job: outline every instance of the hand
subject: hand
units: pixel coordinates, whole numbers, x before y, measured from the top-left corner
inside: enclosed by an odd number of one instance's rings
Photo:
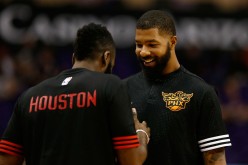
[[[139,132],[136,133],[138,134],[139,138],[139,139],[143,139],[146,138],[146,142],[148,143],[150,138],[150,128],[148,127],[146,122],[144,120],[141,124],[139,121],[137,117],[137,112],[135,108],[132,108],[134,122],[135,124],[135,129]],[[137,130],[142,130],[144,131],[139,131]],[[143,141],[145,140],[140,140]]]

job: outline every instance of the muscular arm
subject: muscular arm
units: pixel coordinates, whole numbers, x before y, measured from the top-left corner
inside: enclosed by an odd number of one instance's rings
[[[24,160],[24,158],[16,156],[14,156],[6,154],[0,153],[0,165],[22,165],[22,164]]]
[[[147,138],[145,134],[143,133],[138,133],[139,143],[140,141],[140,146],[136,148],[126,149],[117,150],[117,156],[119,165],[142,165],[144,162],[147,156]]]
[[[119,165],[142,165],[146,159],[147,157],[147,146],[148,140],[146,134],[142,132],[137,132],[138,135],[140,146],[136,148],[127,149],[117,150],[117,156]],[[150,136],[150,128],[148,127],[147,126],[146,122],[142,122],[141,124],[137,118],[137,114],[135,109],[133,109],[133,116],[136,130],[139,129],[141,129],[147,132],[148,136]]]
[[[226,165],[225,149],[223,148],[220,148],[216,149],[204,152],[203,154],[205,165]]]

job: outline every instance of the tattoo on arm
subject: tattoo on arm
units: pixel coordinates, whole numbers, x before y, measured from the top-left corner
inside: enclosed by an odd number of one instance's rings
[[[226,165],[225,150],[224,148],[219,148],[217,149],[216,149],[204,152],[203,155],[205,163],[205,165]]]

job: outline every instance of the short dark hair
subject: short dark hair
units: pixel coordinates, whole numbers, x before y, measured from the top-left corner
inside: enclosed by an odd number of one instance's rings
[[[176,35],[176,31],[175,22],[171,14],[168,12],[160,10],[150,10],[143,14],[138,20],[136,26],[137,29],[143,29],[158,28],[160,32],[165,32],[171,35]]]
[[[89,58],[93,59],[95,58],[95,54],[99,52],[104,51],[107,49],[115,49],[115,45],[112,36],[105,26],[104,26],[100,24],[91,23],[87,25],[86,25],[79,29],[78,29],[76,38],[74,44],[74,57],[78,60],[80,61]]]

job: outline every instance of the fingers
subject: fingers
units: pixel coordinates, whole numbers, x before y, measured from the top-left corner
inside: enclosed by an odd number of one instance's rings
[[[145,121],[143,121],[140,123],[137,117],[137,113],[136,108],[132,108],[133,117],[135,125],[135,128],[138,129],[142,129],[146,131],[149,136],[150,136],[150,129],[147,125],[147,122]]]
[[[135,108],[132,108],[133,117],[135,122],[139,121],[138,120],[137,116],[137,112]]]
[[[146,121],[144,121],[140,124],[142,125],[140,128],[144,129],[144,131],[145,129],[150,138],[150,127],[148,127]]]
[[[132,108],[133,115],[136,115],[137,117],[137,113],[136,108]]]

